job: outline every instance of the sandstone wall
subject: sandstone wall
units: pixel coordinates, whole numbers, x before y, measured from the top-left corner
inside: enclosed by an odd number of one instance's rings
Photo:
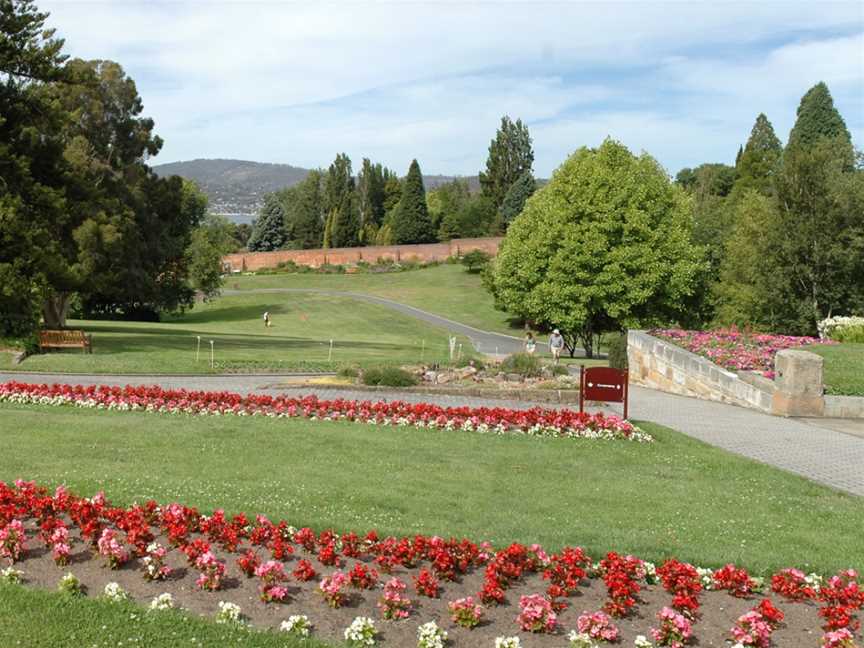
[[[724,369],[704,358],[675,345],[649,335],[643,331],[630,330],[628,334],[628,355],[630,382],[636,384],[666,392],[739,405],[768,413],[772,412],[773,382],[755,374],[742,376]]]
[[[230,268],[231,272],[253,271],[268,268],[274,268],[280,263],[291,261],[299,265],[318,267],[325,264],[350,265],[360,262],[374,263],[380,260],[405,261],[412,260],[421,262],[442,261],[454,256],[461,256],[473,250],[482,250],[494,256],[497,253],[502,237],[488,238],[458,239],[443,243],[412,245],[378,246],[306,250],[288,250],[269,252],[254,252],[230,254],[223,257],[223,265]]]

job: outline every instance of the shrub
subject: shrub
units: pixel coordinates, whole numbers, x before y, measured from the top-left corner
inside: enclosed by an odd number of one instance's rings
[[[363,372],[362,381],[364,385],[400,387],[404,387],[416,385],[418,381],[417,378],[408,372],[396,367],[388,367],[376,367],[367,369]]]
[[[456,368],[462,368],[472,366],[479,371],[485,370],[486,366],[484,362],[478,358],[462,357],[454,362],[453,365]]]
[[[476,273],[480,271],[488,264],[492,257],[487,252],[477,249],[463,255],[461,262],[466,267],[468,272]]]
[[[621,370],[625,370],[628,368],[627,347],[627,335],[624,331],[623,333],[615,333],[609,336],[608,341],[608,362],[610,367]]]
[[[560,365],[556,365],[548,365],[547,368],[553,376],[568,375],[570,370],[564,365],[558,364]]]
[[[360,375],[360,371],[358,367],[351,365],[347,365],[339,368],[336,374],[341,377],[355,378]]]
[[[839,329],[832,334],[832,339],[842,343],[864,343],[864,325],[860,325]]]
[[[536,356],[525,353],[516,353],[505,358],[501,365],[501,370],[507,373],[513,373],[521,375],[525,377],[538,377],[541,373],[542,367],[540,359]]]

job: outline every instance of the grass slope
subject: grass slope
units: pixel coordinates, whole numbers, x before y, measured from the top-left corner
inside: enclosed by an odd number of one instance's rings
[[[223,297],[211,303],[198,305],[190,312],[170,321],[158,323],[90,321],[70,321],[68,326],[82,328],[94,336],[94,353],[87,355],[77,349],[32,356],[15,368],[20,370],[97,373],[209,373],[209,340],[215,340],[216,371],[235,368],[310,368],[327,369],[343,363],[369,364],[419,362],[424,339],[426,361],[444,361],[448,355],[447,332],[387,308],[347,298],[308,294],[250,294]],[[273,318],[273,328],[265,329],[261,317],[268,310]],[[196,362],[196,337],[202,337],[200,361]],[[11,368],[10,355],[4,354],[0,367]],[[334,340],[333,362],[328,362],[329,341]],[[473,349],[467,339],[461,339],[464,352]]]
[[[644,424],[659,440],[651,445],[502,436],[312,421],[222,417],[186,417],[140,413],[123,413],[3,404],[0,409],[3,451],[0,455],[0,479],[28,478],[50,485],[64,483],[84,495],[103,488],[114,501],[125,504],[150,498],[188,503],[208,512],[222,506],[229,512],[264,513],[299,526],[365,531],[373,527],[384,533],[457,535],[502,544],[512,541],[539,542],[551,549],[567,544],[584,546],[595,556],[612,548],[657,561],[671,555],[710,567],[733,561],[760,572],[790,565],[826,572],[860,562],[860,524],[864,516],[864,499],[841,494],[796,476],[711,447],[659,426]]]
[[[482,286],[479,274],[467,272],[463,266],[455,264],[443,264],[430,268],[394,273],[364,273],[339,275],[307,274],[302,273],[254,276],[236,276],[226,279],[225,288],[242,290],[260,288],[309,288],[358,292],[382,297],[413,306],[483,330],[521,336],[523,331],[520,325],[512,321],[511,316],[494,308],[492,297]]]
[[[806,349],[818,354],[824,358],[824,381],[827,394],[864,396],[864,344],[847,343],[835,345],[814,345]]]
[[[178,611],[147,612],[143,607],[130,603],[114,603],[99,599],[76,597],[29,589],[24,586],[0,584],[0,645],[26,648],[104,646],[142,646],[150,648],[173,648],[177,646],[246,646],[264,648],[323,648],[327,645],[312,639],[302,641],[274,633],[235,628],[188,616]]]

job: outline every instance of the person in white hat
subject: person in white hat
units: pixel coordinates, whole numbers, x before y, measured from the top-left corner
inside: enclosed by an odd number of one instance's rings
[[[550,337],[549,342],[550,350],[554,359],[554,363],[557,365],[564,347],[564,339],[559,330],[556,327]]]

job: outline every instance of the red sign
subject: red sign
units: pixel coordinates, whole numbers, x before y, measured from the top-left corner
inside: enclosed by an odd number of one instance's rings
[[[624,416],[626,420],[628,413],[628,372],[608,367],[593,367],[587,368],[583,366],[581,370],[580,395],[580,411],[584,411],[584,401],[619,402],[624,403]]]

